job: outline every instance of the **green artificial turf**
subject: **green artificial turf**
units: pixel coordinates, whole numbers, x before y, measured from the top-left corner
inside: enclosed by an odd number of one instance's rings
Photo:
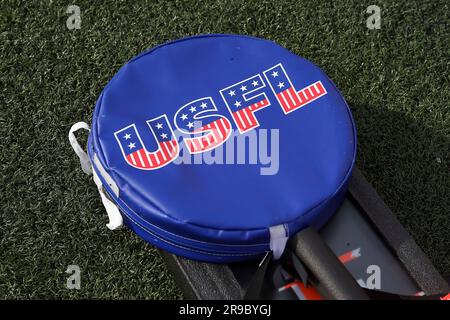
[[[133,1],[32,1],[2,0],[1,4],[0,57],[0,147],[0,298],[181,298],[180,294],[157,251],[126,229],[111,233],[106,227],[107,218],[94,184],[81,170],[67,139],[69,127],[79,120],[90,121],[96,98],[108,81],[125,62],[147,48],[176,38],[203,33],[239,33],[271,39],[319,65],[337,84],[351,107],[358,129],[359,150],[357,164],[439,270],[448,274],[450,269],[450,141],[449,80],[449,6],[446,1],[281,1]],[[373,3],[382,8],[382,30],[367,30],[366,25],[366,7]],[[81,290],[66,290],[66,267],[71,264],[79,264],[82,274]],[[66,9],[70,3],[81,7],[81,30],[68,30]]]

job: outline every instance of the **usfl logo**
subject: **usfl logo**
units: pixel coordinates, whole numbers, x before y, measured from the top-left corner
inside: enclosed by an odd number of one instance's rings
[[[256,114],[272,104],[266,93],[270,90],[274,95],[278,104],[286,115],[327,94],[328,93],[320,80],[299,90],[295,89],[281,62],[271,68],[225,88],[219,90],[224,102],[230,113],[234,122],[240,133],[245,133],[260,126]],[[232,128],[230,120],[219,112],[212,97],[204,97],[190,102],[181,107],[175,114],[173,122],[178,131],[188,136],[182,139],[190,153],[200,153],[212,150],[225,142],[231,136]],[[166,114],[146,121],[158,145],[158,149],[150,152],[145,146],[134,123],[116,132],[115,136],[126,162],[133,167],[142,170],[153,170],[158,169],[170,163],[178,157],[180,150],[179,143]]]

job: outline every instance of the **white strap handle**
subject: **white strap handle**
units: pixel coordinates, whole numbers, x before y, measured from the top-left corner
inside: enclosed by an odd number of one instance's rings
[[[99,192],[104,206],[108,215],[109,221],[110,222],[106,225],[110,230],[114,230],[120,227],[123,223],[123,219],[118,208],[117,207],[106,195],[102,186],[102,183],[94,170],[93,173],[93,177],[94,181],[97,186]]]
[[[77,140],[74,134],[74,132],[79,131],[77,130],[84,129],[90,131],[89,125],[87,123],[83,122],[79,122],[74,124],[71,128],[69,132],[69,140],[71,145],[73,149],[77,155],[79,157],[82,170],[87,174],[90,175],[92,174],[92,167],[88,156],[86,152],[82,149]]]
[[[288,239],[288,234],[287,225],[281,225],[283,224],[279,225],[273,226],[269,228],[270,234],[270,248],[273,253],[273,257],[276,261],[277,260],[281,257],[285,249]]]
[[[112,230],[119,228],[123,223],[123,219],[118,208],[106,195],[101,181],[98,176],[94,170],[92,170],[92,166],[89,157],[86,152],[82,149],[77,140],[74,134],[77,130],[84,129],[90,131],[89,125],[84,122],[79,122],[74,124],[71,128],[69,132],[69,140],[72,147],[79,158],[82,169],[85,173],[89,175],[93,174],[93,179],[96,184],[102,200],[104,206],[108,215],[109,221],[107,227]]]

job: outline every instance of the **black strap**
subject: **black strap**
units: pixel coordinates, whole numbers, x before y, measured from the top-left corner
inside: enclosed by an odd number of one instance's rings
[[[250,282],[245,294],[243,298],[245,300],[256,300],[261,299],[263,286],[264,286],[264,282],[268,267],[272,260],[273,256],[272,250],[266,253],[263,259],[260,263]]]
[[[294,269],[299,277],[302,283],[306,286],[308,286],[309,275],[308,272],[305,267],[301,262],[294,252],[287,247],[285,249],[286,254],[292,262],[292,265]]]

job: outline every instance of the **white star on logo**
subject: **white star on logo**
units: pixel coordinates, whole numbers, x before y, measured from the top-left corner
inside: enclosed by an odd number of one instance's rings
[[[277,85],[280,89],[284,87],[284,82],[279,82],[279,84]]]
[[[252,83],[252,84],[255,88],[258,84],[258,81],[254,80]]]
[[[191,112],[192,113],[196,111],[196,107],[193,106],[189,109]]]
[[[207,103],[204,102],[199,106],[203,109],[205,109],[207,107]]]
[[[127,146],[131,149],[135,148],[135,143],[131,143]]]
[[[236,101],[234,105],[237,107],[240,107],[241,106],[241,102],[240,101]]]
[[[187,125],[188,129],[189,128],[195,127],[194,126],[193,122],[189,122]]]
[[[235,95],[235,91],[233,90],[231,90],[227,93],[231,96],[234,96]]]
[[[246,91],[247,90],[246,86],[242,85],[240,88],[241,91]]]
[[[277,77],[278,75],[278,71],[274,71],[271,75],[274,77]]]
[[[131,138],[131,134],[125,134],[124,139],[127,140]]]
[[[167,138],[167,134],[163,133],[160,135],[162,139],[166,139]]]
[[[189,117],[185,114],[182,114],[181,117],[182,120],[185,120]]]
[[[157,123],[156,125],[157,129],[162,129],[163,127],[164,126],[160,123]]]

